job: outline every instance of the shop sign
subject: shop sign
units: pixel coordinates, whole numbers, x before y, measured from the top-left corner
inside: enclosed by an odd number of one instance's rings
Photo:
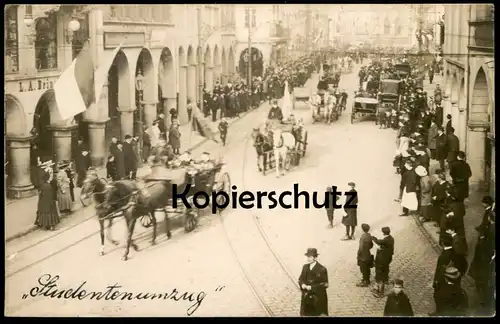
[[[143,47],[146,42],[146,36],[144,32],[104,32],[104,46],[106,49],[111,48],[117,48],[121,43],[123,48],[132,47]]]
[[[42,90],[47,90],[52,89],[54,85],[58,78],[58,76],[53,77],[33,78],[33,79],[14,81],[6,81],[6,93],[23,92],[28,92]]]

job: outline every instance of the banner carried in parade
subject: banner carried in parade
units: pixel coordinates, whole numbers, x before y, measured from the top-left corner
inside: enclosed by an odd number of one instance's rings
[[[93,62],[90,50],[89,41],[87,41],[78,55],[68,68],[62,73],[59,79],[55,82],[54,87],[55,98],[57,106],[57,110],[61,119],[64,120],[71,118],[78,114],[83,112],[93,103],[95,98],[94,87],[94,73]]]
[[[284,96],[281,105],[283,118],[284,120],[288,120],[289,119],[291,114],[292,114],[293,105],[291,96],[289,90],[289,86],[288,81],[285,81],[285,85]]]

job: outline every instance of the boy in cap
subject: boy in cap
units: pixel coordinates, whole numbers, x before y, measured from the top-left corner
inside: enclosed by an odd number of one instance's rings
[[[327,269],[317,261],[318,253],[316,248],[308,248],[305,254],[307,261],[303,266],[298,282],[302,294],[301,299],[300,316],[328,316],[328,302],[326,289],[328,288],[328,276]]]
[[[228,123],[225,117],[223,117],[218,126],[218,131],[219,129],[220,136],[223,146],[227,145],[226,144],[227,135],[228,131]]]
[[[363,223],[361,226],[363,233],[360,238],[359,242],[359,246],[357,254],[357,265],[359,266],[362,276],[362,280],[355,286],[360,287],[368,287],[370,283],[371,268],[373,267],[374,261],[373,256],[370,251],[373,246],[372,236],[369,233],[371,227],[367,224]]]
[[[378,245],[378,247],[375,259],[375,270],[376,274],[375,277],[376,283],[373,292],[374,296],[381,299],[384,295],[384,286],[388,283],[389,279],[389,268],[394,252],[394,238],[390,234],[390,227],[382,227],[381,231],[384,236],[382,239],[378,239],[372,235],[373,242]]]
[[[410,301],[408,297],[404,291],[404,284],[403,280],[399,279],[395,279],[393,289],[388,295],[385,306],[384,311],[384,316],[404,316],[409,317],[414,316],[413,310]]]

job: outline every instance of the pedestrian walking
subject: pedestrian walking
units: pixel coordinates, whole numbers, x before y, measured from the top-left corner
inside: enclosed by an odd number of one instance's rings
[[[429,83],[432,84],[434,77],[434,73],[435,73],[433,68],[431,66],[428,71]]]
[[[327,269],[317,261],[318,255],[319,255],[316,248],[308,248],[305,254],[307,261],[303,266],[298,282],[301,290],[301,299],[300,316],[328,316],[328,301],[326,289],[328,288],[328,276]]]
[[[39,191],[37,208],[35,224],[39,227],[48,230],[55,230],[55,226],[59,223],[59,216],[57,206],[57,197],[56,193],[53,189],[52,182],[53,178],[50,172],[46,171],[42,177],[43,182],[41,183]]]
[[[83,149],[77,157],[76,160],[77,183],[76,185],[79,189],[83,186],[83,182],[86,176],[87,171],[91,164],[89,153],[87,149]]]
[[[67,166],[64,170],[69,180],[69,190],[72,203],[73,202],[75,201],[74,189],[75,187],[74,179],[75,175],[72,168],[72,162],[68,161],[61,161],[66,164],[67,164]]]
[[[65,213],[70,213],[72,209],[72,205],[73,203],[70,192],[70,181],[65,170],[64,170],[68,165],[61,161],[55,169],[55,173],[57,184],[57,199],[60,212]]]
[[[135,151],[132,145],[132,138],[130,135],[126,135],[125,138],[125,143],[123,143],[123,147],[125,167],[125,177],[131,180],[135,180],[136,179],[137,169],[137,156]]]
[[[180,140],[181,134],[179,130],[179,125],[180,124],[177,123],[173,124],[169,132],[169,143],[172,147],[175,154],[179,155],[180,153]]]
[[[444,170],[439,169],[436,173],[437,180],[433,185],[431,193],[432,197],[431,196],[432,204],[432,220],[438,224],[441,224],[441,220],[444,213],[445,205],[445,200],[447,197],[446,192],[449,185],[445,178]]]
[[[465,230],[464,219],[466,211],[465,206],[462,200],[458,199],[458,193],[455,187],[449,185],[446,192],[447,196],[446,201],[445,199],[446,216],[443,220],[442,226],[442,230],[445,231],[448,229],[452,229],[456,231],[459,235],[465,238]]]
[[[151,154],[151,148],[152,146],[150,132],[150,128],[146,126],[143,132],[143,142],[142,153],[142,157],[141,157],[143,162],[147,162],[147,160]]]
[[[227,121],[225,117],[223,117],[218,126],[219,134],[220,134],[220,138],[224,147],[226,144],[228,129],[229,126]]]
[[[406,161],[403,169],[402,179],[400,187],[403,190],[402,195],[401,205],[403,210],[400,216],[408,216],[410,212],[415,212],[418,208],[417,192],[418,182],[418,178],[416,174],[411,161]]]
[[[460,149],[459,145],[459,141],[458,137],[454,134],[454,128],[452,127],[451,126],[447,133],[446,138],[446,144],[447,158],[446,158],[449,166],[455,161],[456,161],[458,153]]]
[[[414,314],[410,301],[408,297],[404,291],[404,284],[403,280],[399,279],[394,279],[394,285],[392,291],[388,294],[384,310],[384,316],[412,317]]]
[[[434,274],[432,286],[435,292],[443,285],[445,284],[445,273],[447,268],[453,265],[453,257],[454,257],[453,253],[452,240],[451,236],[447,236],[443,238],[441,245],[443,249],[438,257]]]
[[[117,150],[118,142],[118,138],[116,136],[112,136],[111,141],[111,143],[109,149],[109,153],[113,155],[115,155],[115,154]]]
[[[349,196],[350,197],[356,197],[350,201],[347,201],[346,205],[344,207],[345,214],[342,219],[342,223],[346,229],[346,235],[340,240],[353,240],[354,238],[355,229],[357,225],[357,215],[358,195],[355,189],[355,182],[349,182],[348,185],[350,188],[347,195],[347,199],[350,200]],[[350,206],[346,206],[348,202]]]
[[[371,227],[367,224],[363,223],[361,226],[363,233],[360,238],[359,242],[359,246],[357,254],[357,265],[359,266],[362,277],[361,281],[355,286],[360,287],[368,287],[370,284],[371,269],[374,265],[374,257],[371,253],[371,248],[373,247],[373,243],[371,235],[369,233]]]
[[[431,180],[428,174],[426,169],[422,166],[418,166],[415,170],[416,174],[420,177],[419,191],[420,199],[420,206],[419,208],[420,216],[419,220],[422,222],[427,222],[431,220],[431,205],[432,199],[431,201],[432,187]]]
[[[494,208],[495,203],[492,197],[490,196],[484,196],[482,199],[482,204],[485,210],[484,211],[482,220],[480,224],[476,229],[479,233],[480,232],[482,231],[481,227],[486,226],[487,226],[491,217],[495,218],[491,215],[494,214]]]
[[[114,159],[116,163],[117,177],[119,180],[127,178],[126,177],[125,159],[124,156],[123,146],[122,142],[117,142],[117,149],[114,156]]]
[[[393,237],[390,234],[390,227],[383,227],[381,230],[384,237],[382,239],[378,239],[372,235],[373,242],[378,245],[377,252],[375,258],[375,279],[376,283],[373,290],[374,296],[381,299],[384,295],[384,290],[385,286],[389,281],[389,269],[392,259],[394,252],[394,246],[395,242]]]
[[[453,184],[457,190],[458,197],[459,201],[469,197],[469,180],[472,175],[471,169],[469,165],[465,160],[466,156],[464,151],[459,151],[457,155],[457,160],[453,161],[450,165],[450,175],[452,179]]]
[[[158,128],[160,131],[160,139],[165,140],[166,140],[166,133],[167,127],[166,129],[165,115],[162,113],[160,113],[155,121],[158,126]]]
[[[333,189],[331,186],[327,186],[329,187],[326,187],[326,193],[328,194],[328,198],[325,201],[325,208],[327,216],[328,222],[328,224],[327,228],[333,228],[334,214],[334,212],[337,206],[339,206],[335,203],[340,199],[338,195],[335,195],[335,198],[333,197],[334,193],[333,194]]]
[[[434,299],[436,307],[436,311],[428,315],[431,316],[464,316],[467,314],[468,304],[468,300],[467,295],[461,286],[459,280],[460,274],[457,268],[453,267],[449,267],[445,270],[444,279],[444,283],[435,290]]]
[[[452,115],[448,113],[446,117],[447,121],[445,125],[445,132],[446,134],[450,133],[451,129],[453,128],[452,125],[453,124],[452,121]]]
[[[191,99],[187,99],[187,105],[188,121],[190,121],[191,123],[192,118],[193,104]]]

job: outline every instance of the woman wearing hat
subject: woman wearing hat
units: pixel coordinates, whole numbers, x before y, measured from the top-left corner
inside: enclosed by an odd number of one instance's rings
[[[316,248],[308,248],[305,254],[307,261],[303,266],[298,282],[301,290],[301,299],[300,316],[328,316],[328,301],[326,289],[328,288],[328,276],[327,269],[317,261],[318,253]]]
[[[57,198],[52,186],[52,176],[50,172],[46,172],[43,176],[43,181],[40,186],[36,216],[35,225],[36,225],[47,230],[54,230],[56,225],[59,223],[59,218],[57,206]]]
[[[72,208],[72,201],[70,191],[70,181],[65,170],[69,165],[63,162],[59,162],[55,172],[57,183],[57,198],[59,210],[64,213],[70,213]]]
[[[427,222],[431,220],[431,214],[430,210],[431,206],[431,195],[432,187],[431,180],[428,174],[426,169],[422,166],[418,166],[415,170],[416,174],[420,177],[420,188],[419,192],[420,204],[420,216],[419,220],[422,222]]]

